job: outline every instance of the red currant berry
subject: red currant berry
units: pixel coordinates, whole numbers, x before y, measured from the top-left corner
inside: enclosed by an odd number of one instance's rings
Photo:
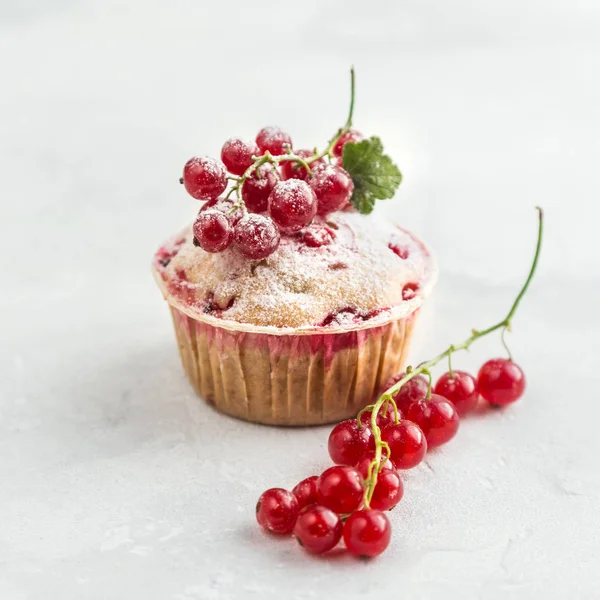
[[[270,126],[260,130],[256,138],[256,143],[262,155],[267,151],[274,156],[278,156],[287,154],[286,145],[292,146],[292,140],[288,134],[278,127]]]
[[[421,374],[415,376],[403,385],[400,389],[394,396],[394,400],[399,410],[405,415],[413,402],[420,400],[426,397],[428,389],[428,380]],[[407,373],[402,373],[395,376],[385,384],[384,391],[388,389],[393,385],[405,377]]]
[[[476,406],[479,396],[477,382],[475,378],[467,372],[455,370],[452,373],[448,372],[442,375],[437,382],[434,389],[435,393],[448,399],[453,403],[458,413],[461,417],[468,413]]]
[[[410,253],[409,248],[396,242],[390,242],[387,247],[394,252],[397,256],[403,260],[406,260],[409,256]]]
[[[355,130],[350,130],[341,136],[334,146],[333,151],[334,156],[338,157],[342,157],[343,153],[343,148],[346,143],[351,142],[356,142],[360,141],[364,138],[361,133]]]
[[[302,236],[302,241],[306,246],[315,248],[325,246],[333,242],[336,236],[333,230],[328,227],[322,227],[318,229],[309,229],[304,232]]]
[[[335,547],[341,538],[343,530],[343,525],[339,516],[327,507],[318,505],[313,505],[305,508],[301,511],[298,517],[293,531],[294,535],[301,546],[310,553],[317,554],[325,553]]]
[[[201,207],[200,212],[211,210],[216,210],[224,214],[228,218],[232,225],[234,225],[243,217],[243,212],[232,199],[226,199],[222,197],[208,201]]]
[[[244,257],[255,260],[265,258],[273,253],[278,247],[280,240],[280,234],[272,219],[262,215],[254,214],[249,214],[240,220],[235,227],[234,236],[235,247]]]
[[[427,446],[430,448],[444,444],[454,437],[458,430],[459,424],[459,416],[452,402],[445,398],[436,394],[432,394],[431,398],[418,401],[412,404],[407,414],[407,418],[417,424],[423,432],[427,441]]]
[[[383,430],[381,436],[383,441],[389,445],[390,451],[390,459],[397,469],[409,469],[414,467],[422,461],[427,451],[427,442],[423,433],[419,426],[411,421],[403,420],[396,424],[390,425]]]
[[[236,137],[232,137],[225,142],[221,151],[221,159],[228,171],[233,174],[238,175],[242,175],[252,164],[252,156],[259,156],[259,150],[257,145],[253,142],[248,142]]]
[[[233,230],[230,222],[227,216],[217,210],[210,209],[205,211],[200,212],[193,226],[193,230],[194,236],[201,248],[207,252],[214,253],[221,252],[231,245],[233,238]]]
[[[402,300],[406,301],[410,300],[416,297],[419,291],[419,284],[414,282],[408,282],[403,286],[402,291]]]
[[[384,552],[390,542],[391,534],[391,526],[388,519],[384,513],[378,510],[366,509],[355,512],[347,519],[344,525],[343,535],[345,544],[349,552],[360,557],[374,557],[379,555]]]
[[[396,470],[384,470],[379,473],[374,491],[370,503],[371,508],[378,510],[385,511],[390,510],[396,506],[402,498],[404,490],[402,481]]]
[[[292,492],[297,498],[300,508],[303,508],[311,504],[315,504],[317,501],[317,484],[318,476],[311,476],[301,481],[293,488]]]
[[[292,532],[296,521],[299,510],[298,502],[295,496],[290,492],[281,488],[273,488],[264,492],[259,499],[256,508],[256,517],[259,524],[267,531],[278,534],[287,534]]]
[[[500,406],[504,406],[516,401],[523,394],[525,387],[525,376],[521,368],[511,360],[502,358],[498,358],[487,361],[481,368],[478,374],[478,380],[479,392],[486,400],[492,404]]]
[[[341,208],[348,203],[351,197],[354,187],[352,180],[347,172],[342,168],[336,165],[331,164],[319,166],[312,171],[313,175],[310,179],[310,185],[316,195],[318,203],[318,214],[323,215]]]
[[[356,469],[365,480],[368,476],[369,467],[375,458],[375,452],[368,452],[356,463],[355,467]],[[394,467],[390,459],[386,460],[384,456],[382,456],[382,461],[384,460],[386,461],[381,463],[381,470],[394,470]]]
[[[378,426],[382,429],[395,422],[394,406],[389,401],[384,411],[385,404],[380,408],[376,421]],[[365,411],[361,415],[361,422],[370,428],[371,424],[372,410],[370,409]],[[399,418],[403,418],[399,410]]]
[[[339,514],[343,514],[350,513],[358,509],[363,499],[364,492],[361,476],[355,468],[346,466],[335,466],[328,469],[322,473],[317,482],[317,492],[318,502],[329,508]]]
[[[276,223],[281,231],[287,234],[297,232],[310,223],[317,213],[317,200],[315,194],[306,182],[296,179],[290,179],[277,184],[269,196],[269,214]]]
[[[281,172],[284,180],[291,179],[296,179],[307,180],[308,176],[308,172],[303,165],[293,161],[284,161],[281,163]],[[302,149],[294,152],[294,154],[304,159],[309,158],[313,156],[313,152],[306,149]],[[319,159],[310,163],[310,167],[311,171],[319,165],[325,164],[324,159]]]
[[[183,172],[183,181],[185,188],[190,195],[196,199],[203,200],[211,200],[217,198],[227,187],[226,171],[222,163],[210,158],[204,157],[194,157],[185,164]]]
[[[335,464],[350,466],[354,465],[370,450],[374,451],[375,447],[372,432],[370,428],[366,426],[358,426],[356,419],[350,419],[341,422],[336,425],[331,432],[328,441],[328,449],[330,457]]]
[[[242,198],[249,212],[259,213],[266,212],[268,208],[268,197],[278,181],[276,174],[269,165],[263,165],[250,177],[245,180],[241,190]]]

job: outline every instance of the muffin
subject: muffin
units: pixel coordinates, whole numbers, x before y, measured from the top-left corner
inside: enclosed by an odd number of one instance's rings
[[[404,367],[413,328],[420,308],[435,283],[437,270],[430,250],[412,234],[373,214],[365,215],[348,207],[315,217],[299,231],[282,235],[275,251],[262,259],[248,259],[232,245],[219,252],[207,252],[198,245],[192,226],[168,240],[155,254],[152,272],[170,308],[184,370],[197,394],[222,412],[249,421],[277,425],[314,425],[338,421],[354,415],[371,400],[383,383]]]
[[[375,135],[367,138],[352,127],[356,78],[352,68],[349,116],[322,150],[297,148],[288,132],[272,126],[261,129],[253,142],[231,137],[222,145],[220,161],[207,157],[193,157],[185,164],[180,182],[192,197],[203,202],[193,226],[170,239],[155,254],[152,272],[170,307],[184,369],[198,395],[224,413],[253,422],[278,425],[319,425],[347,418],[372,401],[380,386],[403,367],[419,308],[435,283],[436,268],[429,250],[412,234],[372,214],[378,201],[393,198],[403,176]]]

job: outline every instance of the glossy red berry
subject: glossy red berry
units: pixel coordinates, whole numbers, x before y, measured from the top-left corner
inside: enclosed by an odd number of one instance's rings
[[[275,186],[269,197],[269,214],[282,232],[289,234],[299,231],[311,222],[317,211],[317,199],[311,188],[306,182],[296,179],[290,179],[279,183]]]
[[[355,130],[350,130],[341,136],[334,146],[333,151],[334,156],[338,157],[342,157],[344,145],[349,142],[356,142],[360,141],[364,138],[361,133]]]
[[[293,533],[300,545],[309,552],[315,554],[321,554],[330,550],[336,546],[342,536],[343,526],[340,516],[328,508],[320,505],[313,505],[305,508],[300,512],[295,525]]]
[[[436,394],[432,394],[431,398],[418,401],[412,404],[407,414],[407,419],[417,424],[423,432],[427,441],[428,448],[436,447],[445,443],[454,437],[457,432],[459,425],[459,416],[452,402],[445,398]]]
[[[255,260],[265,258],[273,253],[278,247],[280,240],[280,234],[274,222],[269,218],[265,216],[257,214],[249,214],[240,220],[235,227],[234,236],[235,247],[244,257]]]
[[[391,402],[387,402],[387,406],[384,404],[379,411],[376,421],[381,430],[395,421],[395,415],[394,408]],[[361,416],[361,422],[370,428],[371,424],[372,410],[370,409],[363,412]],[[398,411],[398,416],[400,420],[402,417],[401,411]]]
[[[296,497],[300,508],[303,508],[317,502],[317,484],[318,476],[311,476],[299,482],[293,489],[292,492]]]
[[[423,433],[419,426],[408,420],[402,420],[397,424],[391,424],[382,431],[382,440],[388,444],[390,448],[390,460],[397,469],[409,469],[414,467],[422,461],[427,451],[427,442]]]
[[[370,502],[370,508],[383,511],[391,510],[402,500],[404,490],[402,481],[396,470],[383,470],[379,473],[373,495]]]
[[[339,514],[343,514],[350,513],[358,509],[362,502],[364,493],[362,482],[362,478],[355,468],[346,466],[335,466],[328,469],[322,473],[317,482],[317,492],[318,502]]]
[[[434,389],[435,393],[449,399],[454,405],[458,413],[461,417],[468,413],[476,406],[479,396],[477,382],[473,376],[464,371],[454,370],[451,375],[449,371],[442,375],[437,382]]]
[[[418,374],[403,385],[398,392],[394,395],[394,399],[399,410],[405,415],[413,402],[420,400],[426,397],[428,389],[428,380],[422,375]],[[386,383],[383,392],[406,376],[406,373],[400,373]]]
[[[500,406],[504,406],[516,401],[523,394],[525,387],[525,376],[521,368],[511,360],[502,358],[498,358],[487,361],[481,368],[478,374],[478,381],[479,391],[482,397],[492,404]]]
[[[352,180],[349,175],[342,167],[332,164],[327,164],[315,168],[312,172],[312,176],[309,182],[316,195],[318,203],[318,214],[324,215],[344,207],[350,200],[354,187]]]
[[[367,453],[356,463],[355,468],[365,480],[368,476],[369,466],[373,461],[375,457],[375,452],[371,451]],[[382,461],[384,462],[380,462],[381,470],[394,470],[394,466],[389,459],[384,461],[384,457],[382,457]]]
[[[282,155],[287,153],[286,145],[292,146],[292,140],[288,134],[278,127],[270,126],[260,130],[256,138],[256,142],[261,154],[263,154],[268,151],[274,156]]]
[[[375,446],[371,429],[364,425],[359,428],[356,419],[351,419],[341,422],[336,425],[331,432],[328,441],[328,449],[330,457],[335,464],[350,466],[354,465],[370,450],[375,450]]]
[[[308,172],[304,166],[294,161],[284,161],[281,163],[281,171],[283,179],[285,180],[294,178],[295,179],[307,180],[308,176]],[[306,159],[313,156],[313,152],[307,149],[295,150],[293,153],[300,157]],[[311,171],[318,166],[322,164],[325,164],[323,159],[317,159],[309,164]]]
[[[193,157],[185,164],[183,172],[183,183],[188,193],[196,199],[203,200],[211,200],[216,198],[226,189],[227,185],[226,171],[222,163],[210,158],[204,157]]]
[[[194,236],[201,248],[207,252],[214,253],[221,252],[231,245],[233,238],[233,231],[230,220],[222,212],[212,209],[200,212],[193,226],[193,230]]]
[[[221,150],[221,159],[228,171],[233,174],[238,175],[242,175],[252,164],[252,156],[259,156],[259,150],[257,145],[253,142],[248,142],[236,137],[232,137],[226,141]]]
[[[380,555],[386,549],[389,544],[391,536],[391,526],[388,519],[384,513],[378,510],[368,509],[355,512],[347,519],[344,525],[343,535],[345,544],[349,552],[357,556],[364,557],[374,557]]]
[[[299,510],[298,502],[295,496],[290,492],[281,488],[273,488],[264,492],[260,497],[256,506],[256,517],[259,524],[267,531],[278,534],[286,534],[291,533],[294,527]]]
[[[256,170],[251,177],[247,178],[242,186],[241,192],[242,198],[249,212],[258,213],[266,212],[268,208],[268,198],[278,181],[277,177],[270,165],[263,165]]]

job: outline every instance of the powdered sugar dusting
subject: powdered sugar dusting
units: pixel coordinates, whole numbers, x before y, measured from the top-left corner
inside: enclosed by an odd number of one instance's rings
[[[194,312],[206,314],[208,305],[218,308],[221,319],[260,326],[291,327],[295,328],[321,325],[334,328],[369,319],[383,319],[390,310],[405,302],[402,291],[406,285],[418,295],[431,274],[432,266],[428,252],[421,243],[408,233],[372,215],[366,216],[346,210],[327,215],[327,221],[317,217],[308,229],[318,231],[326,225],[335,231],[335,240],[317,248],[303,242],[305,232],[290,236],[282,236],[280,245],[274,253],[259,261],[247,260],[232,248],[218,254],[210,254],[193,245],[191,231],[184,232],[186,241],[165,267],[155,261],[155,265],[170,293]],[[407,250],[406,258],[400,258],[389,245],[399,245]],[[185,301],[180,293],[179,289],[185,290]],[[190,288],[195,291],[190,299]]]

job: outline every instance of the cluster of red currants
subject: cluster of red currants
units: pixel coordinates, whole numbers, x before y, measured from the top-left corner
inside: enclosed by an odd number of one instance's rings
[[[422,461],[428,449],[442,445],[452,439],[458,430],[459,418],[473,410],[481,397],[494,406],[504,406],[517,400],[524,392],[525,378],[522,369],[510,359],[497,358],[486,362],[481,368],[476,378],[465,371],[451,370],[440,377],[431,391],[431,380],[420,374],[413,375],[388,401],[384,401],[375,422],[380,434],[381,461],[376,463],[376,439],[372,427],[372,411],[377,405],[364,409],[357,417],[337,424],[330,433],[328,444],[329,454],[336,466],[327,469],[319,476],[312,476],[299,483],[291,492],[276,487],[261,494],[256,509],[257,522],[267,531],[278,534],[293,534],[301,545],[311,553],[320,554],[333,549],[343,536],[346,549],[355,556],[372,557],[382,554],[390,542],[391,526],[384,512],[393,509],[403,496],[403,483],[397,471],[413,468]],[[405,372],[392,379],[386,386],[386,391],[406,377]]]
[[[291,137],[278,127],[266,127],[259,132],[254,143],[237,138],[231,138],[225,142],[221,151],[221,162],[207,157],[192,158],[186,163],[181,181],[190,195],[196,199],[205,201],[194,224],[195,243],[207,252],[218,253],[233,245],[245,258],[262,259],[273,253],[279,245],[281,235],[291,235],[300,231],[310,223],[317,214],[322,215],[348,206],[354,187],[351,177],[343,168],[341,162],[344,143],[361,140],[359,132],[349,130],[339,136],[330,151],[321,154],[303,149],[293,151]],[[237,201],[230,199],[230,194],[220,199],[229,182],[234,182],[230,192],[236,192]]]

